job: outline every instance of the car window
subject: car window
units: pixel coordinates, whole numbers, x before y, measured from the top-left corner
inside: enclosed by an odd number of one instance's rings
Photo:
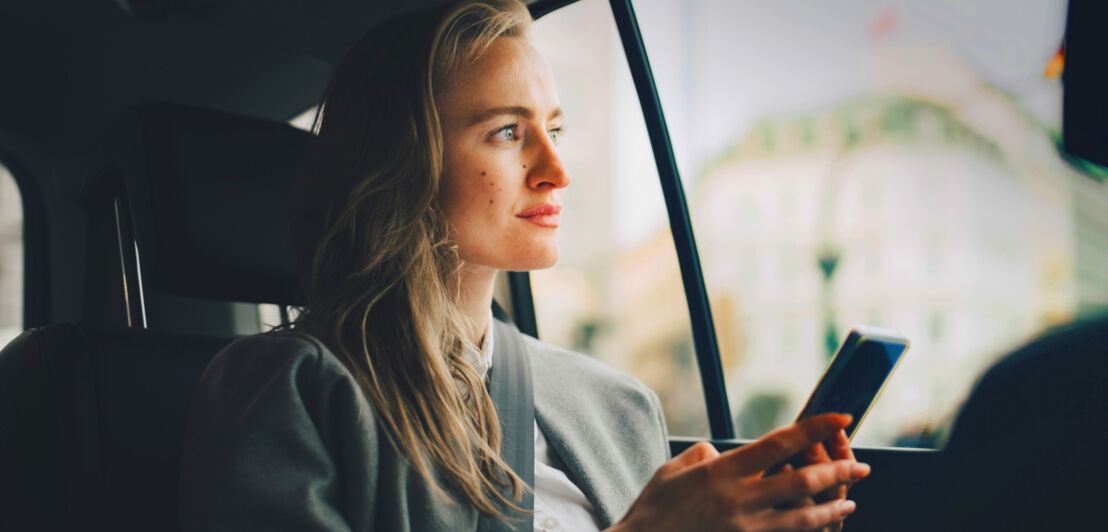
[[[23,236],[23,215],[20,191],[14,178],[4,165],[0,165],[0,346],[5,345],[23,330],[23,275],[24,259]]]
[[[1067,4],[1062,0],[1024,1],[1017,10],[1003,0],[973,2],[888,0],[740,2],[725,0],[638,0],[634,2],[687,194],[712,309],[738,437],[753,438],[794,418],[839,342],[855,324],[896,328],[912,340],[912,348],[854,441],[868,445],[934,446],[981,370],[1007,351],[1047,328],[1108,304],[1108,191],[1105,184],[1059,155],[1062,59],[1059,55]],[[673,283],[661,273],[655,282]]]
[[[559,149],[573,181],[565,192],[560,232],[560,259],[554,268],[530,273],[538,330],[541,339],[583,353],[638,377],[659,394],[671,435],[708,436],[707,416],[673,238],[667,225],[666,209],[643,117],[609,5],[601,0],[582,0],[538,19],[533,28],[533,43],[553,69],[566,119],[566,130]]]

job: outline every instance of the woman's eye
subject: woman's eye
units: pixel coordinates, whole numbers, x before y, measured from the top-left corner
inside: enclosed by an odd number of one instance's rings
[[[559,144],[560,140],[564,133],[564,127],[558,127],[548,131],[549,136],[555,145]]]
[[[500,141],[511,142],[518,140],[518,134],[516,130],[518,126],[517,124],[512,124],[503,127],[497,130],[492,134],[492,138]]]

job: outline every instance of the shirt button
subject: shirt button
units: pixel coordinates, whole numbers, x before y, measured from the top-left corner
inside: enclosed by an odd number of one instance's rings
[[[547,531],[556,529],[559,525],[558,521],[551,517],[545,517],[541,524],[542,528]]]

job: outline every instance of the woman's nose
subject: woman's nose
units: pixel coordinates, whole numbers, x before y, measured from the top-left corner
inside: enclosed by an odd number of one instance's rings
[[[545,136],[537,145],[534,152],[535,156],[531,159],[532,167],[528,168],[527,177],[527,183],[530,188],[538,189],[547,188],[557,189],[567,187],[570,183],[570,177],[561,159],[558,154],[553,140]]]

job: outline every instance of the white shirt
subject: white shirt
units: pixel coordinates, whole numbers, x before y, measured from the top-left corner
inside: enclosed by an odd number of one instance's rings
[[[534,445],[535,464],[534,469],[534,532],[587,532],[600,531],[591,504],[583,493],[558,466],[562,465],[556,454],[550,449],[544,436],[536,422],[534,428],[535,438]],[[492,364],[493,348],[493,319],[490,312],[489,322],[480,351],[472,346],[467,346],[462,356],[483,376],[486,375]]]

